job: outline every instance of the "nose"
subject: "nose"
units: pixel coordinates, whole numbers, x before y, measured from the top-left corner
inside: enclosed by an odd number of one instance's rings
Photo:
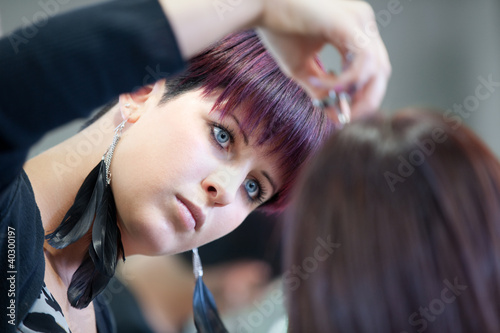
[[[238,171],[224,168],[223,170],[219,170],[211,174],[203,180],[202,185],[203,188],[207,194],[210,201],[216,206],[224,206],[229,204],[234,201],[238,190],[244,179],[244,174],[241,169]]]

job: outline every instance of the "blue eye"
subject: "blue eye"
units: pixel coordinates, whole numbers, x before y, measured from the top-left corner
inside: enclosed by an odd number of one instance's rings
[[[259,196],[260,188],[260,187],[259,183],[255,180],[251,179],[247,179],[244,185],[246,190],[251,198],[253,199]]]
[[[210,135],[214,145],[215,145],[220,149],[226,151],[231,151],[231,144],[235,143],[234,137],[234,133],[229,128],[225,127],[221,124],[217,123],[210,123]],[[253,179],[249,178],[244,181],[243,186],[248,198],[249,203],[252,205],[258,204],[262,204],[266,195],[266,190],[264,186],[257,179]]]
[[[224,129],[220,127],[214,126],[213,128],[213,132],[215,139],[219,145],[224,148],[227,148],[231,140],[231,136],[229,132]]]

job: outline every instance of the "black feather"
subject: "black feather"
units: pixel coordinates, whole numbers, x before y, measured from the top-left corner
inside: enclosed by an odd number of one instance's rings
[[[219,316],[212,294],[205,285],[201,276],[197,278],[193,299],[193,304],[194,320],[198,333],[226,333],[228,332]]]
[[[119,251],[118,255],[122,254],[121,255],[123,262],[125,262],[126,258],[125,259],[125,254],[123,244],[121,240],[121,233],[119,229],[118,228],[117,235],[118,233],[117,238],[118,251]]]
[[[114,275],[119,255],[125,258],[120,232],[116,222],[116,207],[110,185],[106,185],[104,193],[99,205],[92,231],[92,241],[89,246],[88,251],[82,263],[73,276],[67,294],[71,305],[79,309],[87,307],[90,302],[106,287],[110,280]]]
[[[118,244],[119,242],[122,250],[120,233],[116,223],[116,208],[110,185],[105,188],[102,199],[97,212],[92,231],[92,241],[91,246],[94,251],[89,252],[98,270],[104,274],[112,277],[115,271],[118,258]]]
[[[87,253],[82,263],[74,274],[67,292],[68,299],[73,307],[80,309],[86,308],[98,294],[103,291],[109,282],[111,277],[99,272],[96,268],[89,254]]]
[[[92,224],[99,201],[103,194],[105,186],[105,164],[102,160],[89,174],[84,181],[77,194],[73,204],[66,214],[61,223],[54,232],[47,234],[46,238],[51,246],[58,249],[63,248],[73,243],[86,234]],[[104,176],[104,182],[101,180]]]
[[[87,252],[80,266],[73,275],[67,294],[68,299],[73,307],[81,309],[87,307],[92,301],[107,285],[115,272],[119,253],[125,261],[123,246],[120,233],[116,219],[116,208],[111,188],[106,181],[106,166],[103,159],[91,172],[87,177],[78,192],[73,205],[67,213],[60,226],[52,233],[46,236],[50,245],[56,248],[63,248],[77,240],[87,233],[93,222],[92,239]]]

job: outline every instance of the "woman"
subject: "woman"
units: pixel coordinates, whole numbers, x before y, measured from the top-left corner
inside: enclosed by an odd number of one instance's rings
[[[203,55],[187,77],[163,82],[161,78],[180,72],[186,60],[226,33],[246,26],[259,26],[283,69],[303,83],[312,97],[321,98],[330,88],[345,89],[356,84],[355,100],[360,110],[380,100],[389,70],[386,53],[378,35],[372,36],[372,48],[356,50],[338,44],[342,52],[358,51],[344,77],[334,78],[320,72],[315,61],[315,51],[327,41],[348,41],[362,24],[360,20],[345,22],[346,26],[331,26],[324,13],[326,7],[332,16],[373,19],[368,6],[345,0],[335,5],[309,4],[306,16],[301,3],[276,1],[289,15],[277,20],[269,2],[243,1],[221,20],[221,12],[205,1],[178,2],[172,1],[131,0],[107,3],[51,19],[33,35],[25,35],[22,29],[0,40],[2,80],[0,135],[1,148],[0,211],[5,236],[0,245],[3,253],[8,253],[9,270],[2,283],[9,295],[2,304],[8,311],[8,321],[2,321],[2,331],[52,329],[57,325],[73,331],[104,332],[112,328],[106,309],[94,309],[92,301],[113,274],[117,258],[121,255],[175,253],[206,243],[234,229],[249,212],[261,205],[271,209],[280,209],[286,202],[287,193],[300,166],[330,129],[322,113],[314,109],[304,92],[280,73],[252,35],[228,42],[249,47],[234,54],[243,56],[242,62],[234,62],[236,58],[219,58],[218,68],[227,72],[205,72],[213,63],[203,63]],[[85,114],[119,94],[119,101],[105,115],[80,133],[23,165],[27,150],[46,130]],[[329,36],[322,36],[315,17],[320,18]],[[287,53],[292,46],[304,52],[292,58]],[[293,17],[298,24],[303,17],[301,31],[287,21]],[[82,227],[80,216],[90,216],[90,221]],[[376,72],[378,63],[386,66],[381,75]],[[51,318],[42,314],[51,310]],[[190,75],[198,79],[194,84]]]
[[[500,328],[498,316],[500,309],[500,231],[500,163],[472,132],[453,119],[416,109],[401,111],[391,117],[375,116],[350,124],[331,138],[304,174],[287,231],[285,268],[296,267],[285,276],[289,299],[289,332],[498,332]]]

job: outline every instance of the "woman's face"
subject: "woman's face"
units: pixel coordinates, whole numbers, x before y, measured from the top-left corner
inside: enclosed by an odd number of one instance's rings
[[[111,183],[117,207],[119,224],[126,255],[137,253],[150,255],[178,253],[199,246],[223,236],[234,229],[261,203],[272,197],[282,184],[276,162],[272,157],[266,156],[268,146],[255,146],[256,137],[243,133],[237,123],[244,117],[237,111],[221,120],[219,111],[210,111],[217,97],[202,98],[200,91],[196,90],[182,95],[158,107],[157,102],[144,104],[145,109],[138,121],[126,130],[116,148],[111,165]]]

